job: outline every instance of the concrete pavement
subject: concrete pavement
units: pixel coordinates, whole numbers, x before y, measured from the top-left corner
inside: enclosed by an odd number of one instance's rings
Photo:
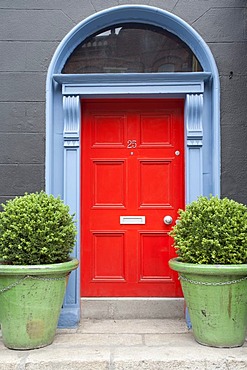
[[[54,343],[49,346],[37,350],[23,351],[8,350],[4,345],[0,336],[0,370],[75,370],[79,369],[88,370],[134,370],[138,369],[159,370],[187,369],[196,370],[247,370],[247,342],[242,348],[222,349],[206,347],[195,342],[183,319],[107,319],[103,320],[89,319],[83,319],[78,329],[58,329]]]

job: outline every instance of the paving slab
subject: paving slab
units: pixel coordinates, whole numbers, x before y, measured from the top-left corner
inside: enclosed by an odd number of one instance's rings
[[[184,319],[142,319],[140,320],[82,320],[79,329],[78,327],[78,332],[97,333],[136,333],[134,334],[140,333],[144,334],[145,333],[184,333],[188,332],[188,330]]]
[[[128,346],[143,345],[143,340],[142,335],[135,334],[131,334],[119,333],[119,334],[97,333],[79,333],[76,335],[72,334],[62,335],[57,335],[54,341],[54,345],[59,345],[60,347],[64,347],[68,345],[68,341],[71,347],[73,345],[78,345],[78,342],[82,346],[100,346],[98,347],[104,346],[108,347],[109,346]]]
[[[83,348],[82,346],[72,346],[68,345],[65,347],[53,346],[49,348],[45,348],[38,350],[31,351],[26,359],[24,369],[33,370],[44,369],[55,370],[59,369],[64,370],[74,369],[97,370],[104,370],[109,369],[110,357],[110,350],[106,348],[96,348],[95,346]]]
[[[77,329],[58,329],[53,344],[40,349],[25,351],[10,350],[4,346],[0,334],[0,370],[104,370],[178,370],[242,370],[247,369],[247,343],[238,348],[224,349],[214,348],[200,345],[193,339],[193,333],[189,331],[184,320],[180,319],[102,320],[89,320],[83,319]]]
[[[114,357],[113,361],[114,365],[114,369],[185,369],[205,369],[209,370],[218,369],[230,370],[237,369],[247,369],[247,360],[246,349],[242,351],[238,349],[231,350],[225,349],[219,349],[202,346],[196,343],[189,346],[181,344],[179,339],[176,345],[171,346],[170,344],[159,346],[155,346],[147,348],[143,346],[143,347],[137,349],[133,347],[131,348],[116,348],[114,352]]]

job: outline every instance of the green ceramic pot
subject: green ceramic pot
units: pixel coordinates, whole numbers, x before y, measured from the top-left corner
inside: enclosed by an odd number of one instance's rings
[[[235,265],[200,265],[180,262],[179,258],[169,260],[169,264],[171,268],[179,273],[181,283],[186,303],[189,311],[194,337],[200,344],[217,347],[237,347],[244,344],[247,326],[247,264]]]
[[[67,262],[55,264],[26,266],[10,265],[0,264],[0,319],[3,341],[6,347],[13,349],[19,349],[23,350],[43,347],[52,343],[54,339],[60,312],[64,297],[69,273],[78,267],[78,259],[73,259]]]

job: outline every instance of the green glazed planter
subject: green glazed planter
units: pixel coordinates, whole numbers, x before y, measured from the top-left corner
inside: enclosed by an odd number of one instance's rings
[[[8,265],[0,264],[0,319],[3,341],[6,347],[13,349],[27,350],[47,346],[53,342],[64,297],[69,273],[78,267],[78,259],[73,259],[67,262],[55,264],[25,266],[19,265]]]
[[[247,325],[247,264],[233,265],[200,265],[180,262],[179,258],[174,258],[169,261],[170,268],[179,273],[181,283],[184,296],[189,312],[194,336],[197,342],[204,345],[216,347],[235,347],[242,346],[245,340]]]

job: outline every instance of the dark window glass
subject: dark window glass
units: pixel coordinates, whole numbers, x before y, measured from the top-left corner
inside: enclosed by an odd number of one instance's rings
[[[167,72],[189,72],[202,71],[202,67],[189,47],[180,39],[171,33],[161,28],[149,25],[134,23],[129,24],[117,25],[110,29],[105,29],[83,41],[73,52],[65,64],[62,73],[71,74],[100,73],[144,73]]]

